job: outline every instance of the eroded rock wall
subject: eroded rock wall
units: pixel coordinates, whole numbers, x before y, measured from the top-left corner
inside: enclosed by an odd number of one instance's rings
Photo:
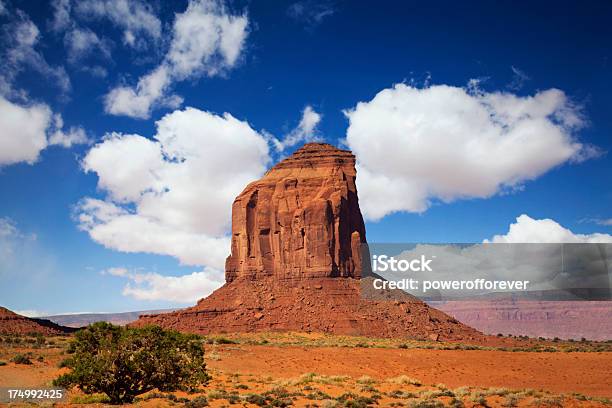
[[[360,244],[366,240],[364,223],[359,207],[355,182],[355,156],[348,151],[341,150],[327,144],[309,143],[268,171],[263,178],[247,186],[234,202],[232,209],[232,238],[231,253],[226,262],[226,281],[230,282],[239,277],[255,279],[270,276],[280,279],[296,279],[326,277],[360,277]]]

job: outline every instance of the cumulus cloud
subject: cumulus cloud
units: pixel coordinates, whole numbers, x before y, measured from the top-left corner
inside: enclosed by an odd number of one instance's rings
[[[26,68],[36,71],[42,75],[53,80],[53,83],[64,93],[68,92],[71,88],[71,82],[64,68],[60,66],[53,66],[49,64],[41,53],[36,48],[41,36],[38,28],[30,19],[26,14],[17,9],[15,19],[6,25],[4,38],[5,48],[3,53],[2,72],[2,81],[6,84],[3,88],[8,88],[13,82],[16,76]],[[8,89],[3,89],[5,94]]]
[[[36,162],[41,151],[47,147],[47,140],[46,131],[49,126],[51,118],[51,111],[47,105],[41,104],[36,104],[29,106],[22,106],[14,104],[0,96],[0,166],[8,165],[20,162],[26,162],[30,164]]]
[[[75,10],[78,15],[86,19],[107,20],[119,28],[123,30],[123,43],[134,48],[145,48],[149,40],[158,40],[161,36],[161,23],[149,4],[139,0],[82,0],[75,3]]]
[[[136,118],[145,119],[149,117],[152,105],[163,106],[171,108],[178,108],[183,101],[182,98],[176,95],[165,96],[170,85],[171,81],[167,66],[162,65],[150,73],[140,78],[135,89],[131,87],[122,86],[115,88],[108,93],[105,98],[105,104],[106,112],[115,115],[124,115]]]
[[[534,219],[525,214],[523,214],[516,218],[516,222],[510,225],[507,233],[493,236],[490,240],[486,240],[483,242],[502,243],[612,243],[612,235],[600,233],[584,234],[578,234],[573,232],[551,219]]]
[[[152,140],[142,136],[113,133],[105,136],[104,140],[92,148],[83,160],[83,170],[98,174],[98,187],[108,194],[105,200],[86,198],[77,206],[76,215],[80,228],[88,232],[93,240],[110,248],[126,252],[144,252],[174,256],[183,264],[203,266],[223,270],[225,258],[228,254],[230,240],[228,235],[232,201],[246,184],[263,174],[269,161],[268,145],[264,137],[244,122],[227,113],[221,116],[191,108],[167,114],[157,122],[157,132]]]
[[[88,139],[83,129],[79,127],[72,127],[66,131],[63,128],[63,121],[61,115],[57,114],[53,115],[51,109],[45,104],[38,104],[22,105],[16,104],[0,96],[0,167],[21,162],[32,164],[38,160],[41,151],[51,145],[60,145],[67,148],[74,144],[87,143]]]
[[[191,0],[185,12],[177,14],[174,23],[170,47],[162,63],[149,73],[140,78],[135,88],[130,86],[120,86],[110,91],[105,98],[105,112],[115,115],[124,115],[136,118],[148,118],[152,109],[158,106],[178,107],[182,102],[181,98],[175,95],[167,95],[173,82],[204,76],[212,77],[221,74],[235,65],[242,51],[247,34],[248,19],[246,15],[232,15],[220,1],[208,0]]]
[[[90,141],[85,131],[82,127],[71,126],[68,130],[64,130],[64,125],[62,116],[56,113],[53,117],[53,127],[51,132],[49,132],[48,143],[50,145],[58,145],[67,148],[80,144],[88,144]]]
[[[302,117],[297,127],[290,132],[281,140],[274,138],[271,139],[275,147],[278,151],[282,151],[287,148],[294,146],[299,143],[316,140],[319,136],[317,127],[321,120],[322,116],[318,113],[309,105],[307,105],[302,112]]]
[[[111,268],[104,272],[113,276],[125,278],[128,282],[122,291],[123,295],[132,297],[139,300],[156,301],[161,300],[187,304],[193,303],[199,299],[208,295],[214,290],[223,284],[224,280],[223,274],[217,270],[206,268],[200,272],[194,272],[190,274],[181,276],[164,276],[157,273],[127,270],[129,269],[121,267],[117,268]]]
[[[580,161],[598,155],[599,149],[579,142],[575,133],[586,124],[580,111],[561,90],[553,89],[539,92],[532,96],[521,97],[510,93],[492,92],[442,85],[420,88],[399,84],[377,94],[371,101],[358,103],[356,107],[345,112],[349,121],[346,142],[358,158],[358,186],[362,211],[368,220],[377,220],[388,214],[401,211],[424,212],[434,200],[450,202],[460,199],[490,197],[501,192],[518,188],[553,168],[569,161]]]

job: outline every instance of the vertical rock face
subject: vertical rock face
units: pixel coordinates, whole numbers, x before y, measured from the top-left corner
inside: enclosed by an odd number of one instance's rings
[[[240,277],[255,279],[269,276],[279,279],[295,279],[329,277],[346,277],[359,278],[361,266],[359,252],[361,243],[365,241],[365,228],[359,207],[355,182],[355,157],[351,152],[338,149],[328,144],[309,143],[269,170],[263,178],[248,185],[234,201],[232,209],[232,240],[231,253],[226,262],[226,281],[230,282]]]

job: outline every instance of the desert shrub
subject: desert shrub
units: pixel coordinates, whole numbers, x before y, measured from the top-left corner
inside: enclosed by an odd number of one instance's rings
[[[550,397],[548,398],[538,398],[533,401],[534,406],[541,407],[558,407],[562,408],[564,406],[563,403],[562,399],[558,397]]]
[[[410,408],[444,408],[444,404],[442,402],[434,400],[430,400],[424,399],[426,400],[422,400],[412,401],[409,405]]]
[[[515,395],[513,394],[509,394],[505,396],[505,400],[502,402],[501,406],[503,407],[512,408],[517,407],[519,402],[519,398]]]
[[[317,389],[310,393],[305,395],[305,398],[311,400],[331,400],[332,398],[330,395],[322,391]]]
[[[487,398],[486,400],[485,396],[480,393],[475,393],[473,397],[472,398],[472,402],[473,402],[479,406],[488,407]]]
[[[338,405],[347,408],[365,408],[372,405],[377,404],[376,400],[370,397],[361,396],[350,392],[347,392],[336,398],[336,399],[340,404]]]
[[[205,369],[203,341],[198,335],[184,334],[174,331],[167,331],[155,326],[140,328],[131,328],[116,326],[103,322],[98,322],[78,331],[68,350],[71,356],[62,364],[72,370],[54,380],[54,385],[68,388],[77,385],[85,394],[102,393],[107,395],[112,403],[132,402],[136,396],[157,388],[161,391],[174,391],[178,389],[189,389],[208,382],[209,377]]]
[[[0,361],[0,366],[5,366],[8,364],[4,361]]]
[[[107,395],[98,393],[100,394],[81,395],[77,395],[72,398],[71,401],[72,404],[93,404],[108,403],[111,401]]]
[[[364,375],[356,380],[356,381],[358,384],[371,385],[376,383],[376,380],[366,375]]]
[[[395,384],[404,385],[412,385],[417,386],[417,387],[422,385],[422,382],[418,380],[405,375],[400,375],[400,376],[387,379],[387,382]]]
[[[248,394],[246,398],[246,402],[260,406],[265,406],[267,405],[267,401],[265,397],[261,395],[257,394]]]
[[[452,398],[449,402],[448,406],[452,408],[464,408],[465,405],[464,404],[460,399],[456,398]]]
[[[16,364],[18,364],[31,365],[32,363],[30,359],[27,355],[21,354],[17,354],[10,360]]]
[[[184,403],[185,408],[200,408],[209,406],[207,398],[203,396],[198,396],[192,400]]]
[[[209,338],[205,341],[209,344],[221,344],[219,345],[228,344],[238,344],[238,342],[234,340],[226,338],[227,337],[212,337],[214,338]]]

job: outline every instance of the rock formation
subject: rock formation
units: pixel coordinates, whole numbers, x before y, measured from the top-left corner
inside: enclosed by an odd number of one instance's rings
[[[36,334],[51,335],[64,334],[73,331],[72,329],[58,325],[48,320],[43,319],[31,318],[26,317],[13,312],[10,310],[0,306],[0,334],[10,334],[15,335]]]
[[[483,338],[482,334],[418,300],[402,292],[391,301],[366,299],[361,292],[362,276],[360,245],[366,242],[365,229],[357,198],[355,160],[353,153],[326,144],[309,143],[268,171],[261,179],[249,184],[235,200],[232,209],[232,236],[231,253],[226,262],[226,283],[208,297],[199,301],[195,306],[172,313],[142,316],[134,325],[158,324],[164,327],[205,334],[209,333],[278,330],[312,331],[365,336],[455,340],[475,340]]]
[[[359,208],[355,183],[355,158],[350,152],[334,148],[330,145],[313,143],[307,145],[272,168],[263,178],[248,185],[235,200],[232,207],[232,239],[231,254],[226,261],[226,281],[231,282],[238,278],[259,279],[271,276],[278,280],[332,277],[360,278],[360,244],[365,242],[365,227]]]

